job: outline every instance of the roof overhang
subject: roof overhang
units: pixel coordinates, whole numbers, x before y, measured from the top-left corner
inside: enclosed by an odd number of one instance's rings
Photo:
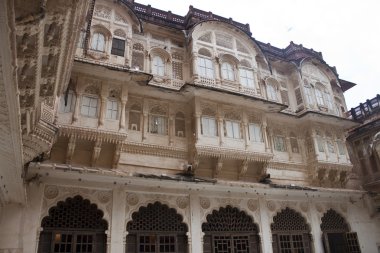
[[[348,90],[357,85],[356,83],[351,82],[341,79],[339,79],[339,83],[341,84],[341,87],[343,91],[344,92]]]
[[[297,116],[298,119],[299,117],[302,121],[313,122],[330,125],[341,127],[345,130],[347,130],[360,125],[360,123],[354,121],[349,119],[327,114],[314,111],[307,111]]]

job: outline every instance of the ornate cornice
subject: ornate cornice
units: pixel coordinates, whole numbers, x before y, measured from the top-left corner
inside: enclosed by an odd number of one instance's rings
[[[100,140],[103,142],[107,142],[116,144],[118,143],[122,143],[125,141],[127,137],[127,133],[123,132],[117,132],[109,131],[101,129],[96,129],[79,127],[66,125],[58,125],[59,131],[59,135],[67,137],[75,135],[78,139],[91,140],[91,141]]]
[[[188,153],[186,149],[175,147],[165,146],[153,144],[142,143],[130,142],[126,142],[123,146],[121,151],[124,152],[136,154],[151,155],[157,156],[174,158],[181,159],[186,159],[188,155]]]
[[[273,157],[273,154],[269,153],[263,153],[251,151],[235,149],[224,148],[211,146],[201,145],[195,145],[196,151],[199,156],[214,157],[220,157],[226,159],[232,159],[245,160],[257,162],[262,162],[266,163],[270,161]]]

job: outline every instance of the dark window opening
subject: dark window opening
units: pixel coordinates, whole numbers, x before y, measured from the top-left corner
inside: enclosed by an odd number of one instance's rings
[[[125,45],[125,40],[118,39],[113,37],[112,44],[111,54],[120,56],[124,57]]]

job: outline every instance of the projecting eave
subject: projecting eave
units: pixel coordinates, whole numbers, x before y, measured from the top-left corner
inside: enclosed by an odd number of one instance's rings
[[[189,83],[187,83],[181,88],[180,92],[189,93],[194,94],[194,96],[202,97],[213,100],[220,101],[228,101],[229,103],[233,103],[237,105],[244,105],[248,107],[253,106],[262,110],[266,112],[279,112],[287,108],[287,105],[271,101],[258,97],[248,95],[244,94],[212,87],[202,86],[197,85]]]
[[[339,82],[343,91],[344,92],[348,90],[357,85],[357,84],[352,82],[341,79],[339,79]]]
[[[312,111],[307,111],[299,115],[297,115],[297,118],[299,118],[304,122],[315,122],[320,124],[324,124],[336,126],[342,128],[346,130],[350,129],[359,125],[359,123],[349,119],[323,113]]]
[[[152,79],[152,75],[144,72],[132,69],[128,67],[110,64],[105,63],[88,59],[76,57],[73,68],[73,72],[85,73],[89,75],[97,77],[101,79],[107,77],[107,78],[119,81],[133,81],[140,85],[144,85],[148,83]]]

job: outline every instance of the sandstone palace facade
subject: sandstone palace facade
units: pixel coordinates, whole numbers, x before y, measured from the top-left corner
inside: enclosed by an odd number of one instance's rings
[[[249,26],[190,6],[187,14],[182,16],[137,3],[132,0],[71,0],[21,1],[3,0],[0,6],[0,253],[80,253],[230,253],[361,252],[376,253],[380,244],[380,222],[376,203],[380,205],[378,176],[380,145],[374,130],[364,142],[360,129],[366,129],[356,117],[363,108],[350,112],[345,103],[344,92],[356,85],[339,77],[335,68],[324,61],[321,53],[294,43],[282,49],[253,39]],[[360,153],[365,142],[370,153]],[[377,170],[362,173],[373,165]],[[378,107],[380,99],[375,98],[373,105]]]

